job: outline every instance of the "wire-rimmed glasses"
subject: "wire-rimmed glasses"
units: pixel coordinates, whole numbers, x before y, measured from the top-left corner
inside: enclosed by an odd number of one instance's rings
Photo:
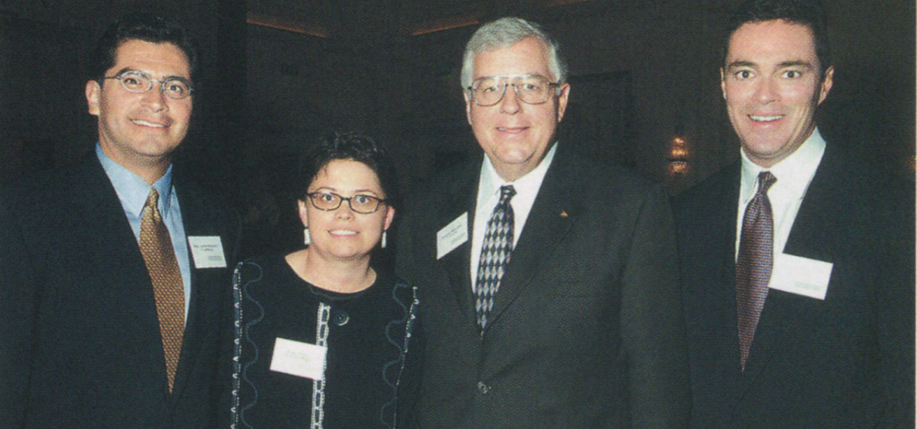
[[[160,81],[152,78],[147,74],[141,71],[129,70],[121,73],[116,76],[108,77],[104,79],[116,79],[120,81],[125,90],[132,93],[143,93],[149,91],[152,87],[154,82],[160,82],[160,91],[170,98],[177,100],[184,99],[191,95],[194,90],[192,84],[187,80],[181,77],[170,77]]]
[[[512,86],[518,99],[523,102],[534,105],[545,103],[549,98],[553,89],[560,85],[555,82],[549,82],[547,78],[537,74],[526,75],[482,77],[473,81],[472,85],[467,88],[471,95],[471,99],[479,106],[486,107],[495,105],[503,99],[507,86]]]

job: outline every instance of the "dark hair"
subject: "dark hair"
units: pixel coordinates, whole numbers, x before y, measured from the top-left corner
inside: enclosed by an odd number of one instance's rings
[[[738,7],[729,20],[722,50],[723,63],[725,63],[731,38],[735,31],[747,23],[757,23],[775,20],[783,20],[795,24],[806,26],[813,32],[816,53],[819,63],[820,78],[824,79],[826,70],[832,65],[830,44],[827,27],[827,19],[825,11],[819,0],[747,0]]]
[[[169,43],[175,45],[184,52],[188,62],[192,83],[198,72],[198,53],[193,39],[184,27],[175,20],[158,15],[147,13],[134,13],[125,16],[109,25],[103,33],[90,57],[88,69],[90,79],[95,80],[102,85],[106,71],[115,66],[117,50],[123,43],[132,40],[139,40],[152,43]]]
[[[367,166],[376,174],[388,205],[397,209],[400,202],[398,189],[397,174],[392,161],[383,146],[367,135],[351,132],[344,133],[334,132],[319,139],[316,145],[306,152],[300,164],[300,177],[303,181],[296,198],[304,201],[310,185],[321,170],[334,160],[351,160],[359,162]]]

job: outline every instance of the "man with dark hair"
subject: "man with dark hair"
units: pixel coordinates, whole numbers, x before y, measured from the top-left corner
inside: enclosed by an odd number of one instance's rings
[[[91,79],[101,83],[105,78],[107,71],[116,65],[117,59],[117,50],[125,40],[137,40],[160,44],[169,43],[181,50],[185,55],[190,76],[192,82],[198,78],[199,61],[197,48],[191,36],[182,25],[172,19],[157,15],[139,13],[123,18],[121,25],[113,25],[107,28],[100,38],[91,54],[88,69],[88,73]]]
[[[219,391],[218,367],[222,324],[229,314],[229,268],[235,259],[238,230],[238,218],[172,168],[172,154],[186,136],[192,111],[194,72],[197,54],[182,26],[154,15],[134,14],[111,25],[101,39],[85,89],[89,113],[98,117],[99,144],[81,163],[23,179],[6,186],[0,194],[0,273],[0,428],[209,428],[216,414]]]
[[[537,26],[519,18],[504,18],[482,26],[467,43],[462,74],[468,121],[484,155],[437,178],[412,204],[399,232],[398,271],[419,286],[422,330],[425,340],[419,408],[413,417],[425,428],[679,428],[687,424],[688,402],[686,355],[680,295],[677,285],[673,223],[664,190],[626,170],[589,161],[556,141],[556,128],[564,115],[570,89],[557,43]]]
[[[751,0],[741,5],[730,23],[720,81],[729,118],[741,142],[741,159],[676,199],[675,208],[690,354],[693,402],[692,428],[914,428],[914,185],[877,172],[824,139],[815,124],[815,112],[831,90],[834,75],[823,9],[812,0]]]

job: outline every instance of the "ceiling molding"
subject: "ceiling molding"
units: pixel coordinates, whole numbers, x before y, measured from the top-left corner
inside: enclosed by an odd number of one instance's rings
[[[331,38],[330,33],[326,27],[316,24],[302,22],[258,13],[247,12],[247,23],[251,25],[255,25],[314,36],[322,38]]]
[[[411,28],[407,29],[406,33],[408,33],[412,36],[416,36],[446,30],[480,24],[479,16],[474,15],[458,16],[448,17],[416,23],[412,24]]]

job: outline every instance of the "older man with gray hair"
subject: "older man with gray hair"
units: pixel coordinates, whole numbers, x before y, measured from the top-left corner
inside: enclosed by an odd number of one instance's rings
[[[689,407],[684,327],[676,275],[673,221],[663,188],[622,169],[587,160],[556,141],[556,131],[567,106],[570,88],[557,42],[536,25],[518,18],[504,18],[482,26],[467,44],[462,74],[468,121],[484,155],[433,180],[411,205],[399,231],[399,273],[420,287],[422,329],[425,339],[422,386],[414,420],[424,428],[619,428],[642,427],[675,428],[685,426]]]

